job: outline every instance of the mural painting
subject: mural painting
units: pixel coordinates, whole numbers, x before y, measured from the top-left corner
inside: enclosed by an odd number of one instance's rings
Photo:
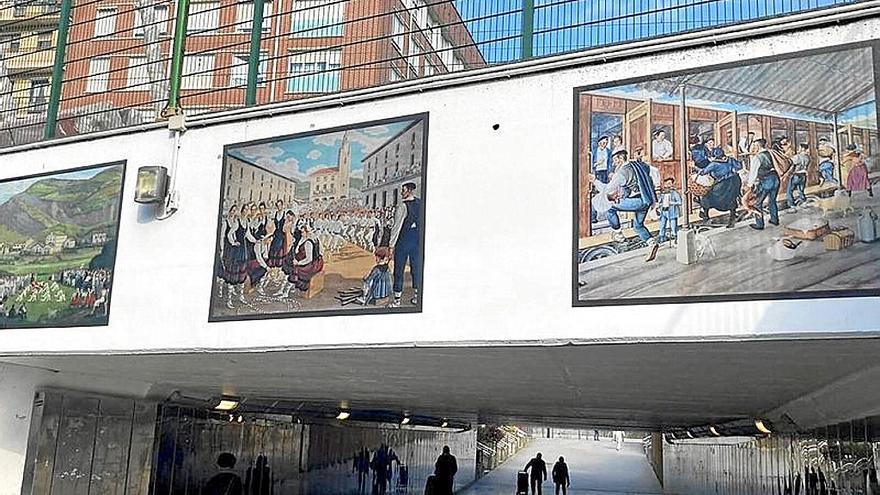
[[[125,163],[114,163],[21,178],[0,180],[0,328],[84,326],[107,325],[109,314]]]
[[[870,295],[880,294],[880,162],[873,48],[868,44],[835,51],[823,51],[627,81],[609,86],[575,89],[575,148],[574,305],[588,305]]]
[[[424,224],[424,178],[427,144],[427,115],[424,114],[227,146],[225,150],[215,269],[210,314],[211,321],[260,317],[420,311]]]

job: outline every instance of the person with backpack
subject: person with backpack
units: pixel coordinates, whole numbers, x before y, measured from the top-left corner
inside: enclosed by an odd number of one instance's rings
[[[555,485],[555,495],[560,495],[560,488],[563,495],[567,495],[567,488],[571,486],[569,473],[567,464],[566,464],[563,456],[560,456],[558,460],[554,465],[552,472],[552,479]]]

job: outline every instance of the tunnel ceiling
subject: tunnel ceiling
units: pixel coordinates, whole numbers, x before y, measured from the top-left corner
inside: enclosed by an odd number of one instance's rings
[[[256,352],[95,356],[87,355],[0,357],[4,361],[90,375],[108,376],[153,383],[154,395],[164,397],[174,390],[201,397],[217,396],[224,391],[261,400],[278,399],[330,406],[345,403],[353,408],[384,409],[462,418],[478,422],[502,421],[574,425],[617,425],[642,428],[688,426],[739,417],[759,416],[853,374],[878,366],[879,339],[727,342],[606,344],[542,346],[385,348]]]

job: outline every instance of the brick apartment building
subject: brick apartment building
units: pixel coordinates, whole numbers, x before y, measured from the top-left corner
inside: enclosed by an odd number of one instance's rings
[[[487,65],[453,4],[434,0],[291,0],[274,0],[265,2],[259,83],[256,97],[258,105],[319,94],[381,85],[390,82]],[[63,124],[64,115],[105,112],[108,107],[123,109],[130,124],[155,120],[164,105],[172,47],[173,15],[177,6],[172,2],[141,0],[107,0],[85,3],[73,10],[61,107]],[[190,6],[181,102],[188,115],[244,106],[253,3],[230,0],[195,1]],[[147,54],[147,44],[152,44],[152,53]],[[149,81],[163,80],[157,86]]]

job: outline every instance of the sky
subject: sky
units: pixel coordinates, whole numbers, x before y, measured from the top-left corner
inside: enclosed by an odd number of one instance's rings
[[[854,0],[535,0],[533,52],[535,56],[547,55],[713,27],[738,22],[782,15],[789,13],[850,3]],[[519,59],[521,51],[522,0],[456,0],[457,7],[487,61],[492,64]]]
[[[338,156],[344,132],[335,132],[303,137],[286,139],[266,143],[229,149],[229,154],[286,177],[301,181],[306,181],[310,173],[322,168],[337,166]],[[348,131],[351,144],[352,177],[361,177],[363,167],[361,159],[409,125],[413,121],[402,121],[387,124],[367,127]]]
[[[0,205],[4,204],[10,199],[16,195],[24,191],[33,184],[41,180],[46,179],[75,180],[86,180],[116,165],[110,166],[83,170],[72,172],[11,181],[0,183]]]

